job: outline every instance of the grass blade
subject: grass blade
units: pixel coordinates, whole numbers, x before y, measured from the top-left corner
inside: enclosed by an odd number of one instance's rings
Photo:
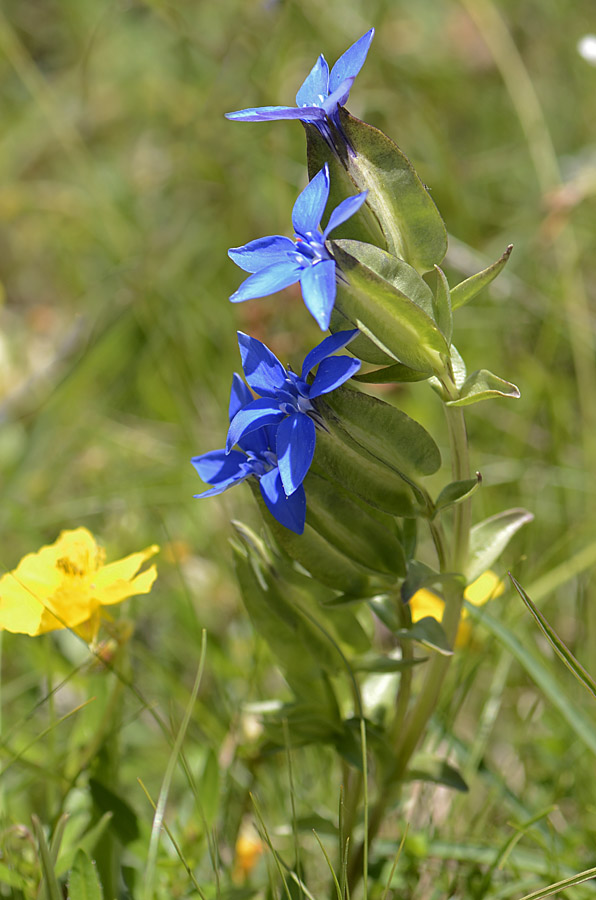
[[[522,587],[513,576],[509,573],[511,581],[545,636],[559,657],[576,678],[592,695],[596,700],[596,683],[565,644],[559,637]]]
[[[56,877],[51,853],[47,843],[41,822],[36,815],[32,815],[32,819],[33,827],[37,841],[42,873],[42,879],[38,894],[38,898],[45,896],[49,900],[62,900],[62,894]]]
[[[203,630],[199,663],[190,699],[187,705],[184,716],[170,755],[164,776],[154,816],[150,842],[146,865],[144,885],[144,894],[145,900],[153,900],[157,855],[165,808],[174,771],[181,749],[202,678],[206,652],[206,634]]]
[[[550,896],[562,890],[582,883],[595,877],[596,875],[596,868],[591,868],[566,879],[537,890],[519,899],[522,900],[540,900],[545,897]]]
[[[470,617],[487,628],[500,643],[515,657],[545,696],[556,708],[580,740],[596,755],[596,728],[591,719],[581,712],[542,660],[527,650],[514,634],[500,621],[491,616],[484,608],[477,608],[465,601],[465,606]]]

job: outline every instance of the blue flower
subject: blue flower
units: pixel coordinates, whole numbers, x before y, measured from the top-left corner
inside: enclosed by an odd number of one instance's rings
[[[360,367],[360,361],[347,356],[331,357],[332,354],[346,346],[358,333],[358,329],[336,333],[326,338],[306,355],[300,375],[285,369],[274,354],[260,341],[240,332],[238,338],[244,373],[248,383],[258,397],[240,408],[231,421],[225,451],[231,455],[234,445],[240,445],[257,430],[276,426],[275,449],[280,477],[286,495],[289,499],[299,490],[311,464],[316,441],[315,424],[317,413],[313,400],[320,395],[329,393],[349,379]],[[318,364],[317,373],[309,384],[308,376]]]
[[[345,105],[355,78],[364,64],[374,33],[374,29],[370,29],[339,58],[330,72],[324,56],[320,56],[296,95],[296,107],[269,107],[251,108],[225,114],[228,119],[253,122],[286,119],[295,119],[314,124],[328,141],[330,137],[328,119],[332,120],[340,128],[338,107]]]
[[[296,282],[300,282],[304,302],[322,330],[328,329],[336,294],[336,264],[326,247],[325,242],[330,232],[351,217],[366,200],[367,191],[343,200],[332,213],[325,229],[321,232],[319,227],[329,195],[329,171],[326,163],[324,168],[313,178],[299,196],[293,208],[292,219],[295,232],[295,241],[280,235],[269,236],[252,241],[245,245],[228,251],[230,257],[240,268],[252,273],[230,298],[233,303],[266,296],[281,290]]]
[[[304,533],[306,502],[304,489],[301,485],[291,496],[286,496],[282,483],[276,455],[272,448],[275,443],[275,430],[266,426],[251,431],[236,442],[241,449],[229,451],[215,450],[193,458],[191,462],[202,479],[213,488],[195,496],[200,499],[217,495],[251,477],[257,478],[263,499],[268,509],[280,524],[298,534]],[[229,414],[230,422],[234,419],[242,408],[254,401],[253,395],[236,373],[233,379],[230,399]]]

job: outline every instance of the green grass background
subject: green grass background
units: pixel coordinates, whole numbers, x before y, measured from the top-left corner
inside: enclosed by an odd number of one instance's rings
[[[243,277],[225,251],[260,235],[289,232],[291,207],[306,178],[302,127],[297,123],[235,124],[222,113],[247,106],[289,103],[320,51],[331,61],[373,24],[378,32],[349,102],[351,112],[386,131],[411,158],[444,216],[452,240],[446,268],[453,283],[497,258],[510,242],[516,247],[505,273],[474,305],[457,313],[456,341],[471,370],[486,367],[521,386],[522,400],[481,404],[468,411],[473,464],[485,482],[475,501],[476,520],[512,505],[532,509],[537,521],[519,535],[504,561],[592,674],[596,673],[596,598],[589,570],[596,561],[596,381],[594,353],[596,140],[594,126],[595,69],[577,54],[576,41],[595,27],[592,3],[563,0],[437,0],[219,1],[5,0],[0,11],[0,255],[1,563],[5,570],[67,528],[84,525],[105,543],[110,560],[157,541],[160,577],[151,595],[127,602],[121,612],[136,622],[131,648],[133,682],[145,701],[176,728],[180,724],[198,662],[201,628],[209,632],[206,672],[185,745],[190,768],[206,793],[208,826],[217,828],[223,883],[228,886],[234,842],[254,784],[272,834],[290,821],[285,760],[260,760],[241,713],[244,704],[284,694],[285,689],[241,608],[229,551],[230,516],[259,525],[247,488],[202,503],[191,498],[202,487],[188,459],[223,444],[230,376],[239,365],[234,330],[249,330],[295,366],[320,336],[295,291],[235,307],[226,300]],[[509,896],[594,864],[594,752],[498,641],[479,626],[476,641],[455,663],[449,697],[437,716],[435,743],[450,728],[472,788],[467,796],[424,793],[389,821],[384,839],[398,841],[408,820],[412,831],[394,883],[407,896]],[[82,829],[91,816],[84,778],[75,784],[77,759],[98,726],[108,675],[71,672],[85,657],[76,640],[3,636],[2,858],[15,868],[35,865],[30,845],[14,831],[35,812],[49,826],[65,804]],[[141,831],[122,857],[140,884],[153,813],[135,779],[158,796],[169,746],[137,696],[126,690],[118,793],[138,816]],[[554,659],[518,598],[509,590],[490,610],[555,675],[562,708],[570,697],[593,728],[595,704]],[[298,814],[334,818],[340,782],[328,754],[302,750],[293,758]],[[176,770],[167,818],[189,861],[212,883],[205,826],[183,773]],[[439,403],[423,384],[385,394],[430,428],[447,454]],[[486,884],[483,873],[520,822],[556,805],[517,845],[528,855]],[[166,838],[162,839],[158,871],[160,896],[182,896],[192,889]],[[58,725],[56,720],[92,695],[98,700]],[[324,884],[324,865],[315,862],[312,891]],[[267,880],[263,861],[253,879],[255,890]],[[308,852],[319,860],[312,836],[305,835]],[[0,893],[20,895],[0,879]]]

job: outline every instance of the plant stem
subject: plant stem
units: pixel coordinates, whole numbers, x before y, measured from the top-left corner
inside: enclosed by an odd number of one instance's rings
[[[396,787],[400,784],[437,703],[451,657],[435,653],[426,670],[426,677],[420,693],[404,722],[402,731],[397,745],[395,758],[383,780],[378,800],[370,815],[367,838],[369,846],[380,829],[389,801],[395,794]],[[441,571],[459,572],[464,570],[467,557],[471,519],[471,498],[456,505],[454,510],[453,539],[451,552],[446,548],[442,529],[436,525],[431,525],[431,533],[436,546]],[[470,477],[469,451],[463,410],[459,407],[445,406],[451,451],[453,481],[464,480]],[[455,583],[446,582],[444,590],[445,608],[442,624],[449,642],[453,646],[457,634],[463,602],[463,589]],[[351,859],[348,874],[348,884],[351,893],[362,875],[364,844],[361,844]]]

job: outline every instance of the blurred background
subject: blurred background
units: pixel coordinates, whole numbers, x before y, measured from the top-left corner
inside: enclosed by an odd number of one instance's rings
[[[208,501],[192,500],[202,488],[189,457],[224,445],[230,377],[239,367],[235,329],[263,338],[284,362],[297,363],[321,336],[294,288],[281,295],[232,306],[227,299],[243,278],[225,252],[260,235],[290,232],[291,205],[306,182],[304,139],[300,123],[242,124],[225,121],[224,112],[250,106],[288,104],[321,51],[331,63],[373,24],[377,35],[350,97],[349,110],[390,135],[411,159],[445,219],[451,242],[446,267],[452,284],[498,258],[510,242],[515,250],[503,275],[476,303],[457,312],[455,340],[471,371],[484,366],[521,387],[522,400],[479,404],[468,411],[473,464],[485,481],[474,502],[476,520],[513,505],[530,508],[537,520],[520,534],[501,566],[511,568],[592,674],[596,672],[596,598],[589,572],[596,559],[596,368],[593,333],[596,274],[596,138],[594,128],[596,69],[594,4],[564,0],[326,0],[203,0],[4,0],[0,14],[0,369],[1,565],[9,571],[24,554],[54,540],[62,529],[85,525],[106,545],[109,560],[158,542],[160,578],[151,594],[128,602],[122,613],[136,622],[132,650],[135,683],[147,702],[179,721],[192,684],[203,626],[210,642],[205,686],[191,728],[189,758],[201,773],[218,758],[228,817],[219,824],[223,843],[233,844],[252,770],[238,762],[241,706],[284,691],[240,604],[229,551],[230,516],[260,526],[247,487]],[[478,630],[477,641],[457,670],[459,692],[444,715],[464,742],[473,740],[488,690],[496,691],[499,733],[485,753],[496,781],[478,783],[455,819],[430,811],[411,859],[425,857],[436,814],[442,840],[462,841],[491,817],[495,847],[506,838],[508,817],[559,806],[548,832],[566,863],[587,867],[586,848],[594,837],[592,757],[518,664]],[[47,664],[45,644],[33,638],[4,636],[4,721],[23,724],[39,700],[39,673]],[[152,814],[134,781],[138,775],[157,793],[168,748],[130,698],[131,725],[122,733],[126,755],[123,795],[150,822]],[[11,767],[4,811],[4,824],[24,820],[33,808],[51,817],[51,803],[31,767]],[[423,384],[383,392],[440,438],[445,433],[438,401]],[[337,786],[324,798],[327,770],[320,760],[309,769],[307,749],[297,762],[300,798],[308,810],[336,807]],[[491,609],[536,652],[550,657],[520,601],[509,590]],[[188,846],[206,847],[181,786],[173,819]],[[285,822],[277,800],[284,767],[273,762],[261,790],[271,823]],[[44,707],[20,729],[23,746],[43,729]],[[52,651],[68,671],[78,651],[66,640]],[[593,713],[576,684],[549,661],[571,695]],[[77,727],[58,729],[56,753],[66,753]],[[449,479],[444,468],[430,489]]]

